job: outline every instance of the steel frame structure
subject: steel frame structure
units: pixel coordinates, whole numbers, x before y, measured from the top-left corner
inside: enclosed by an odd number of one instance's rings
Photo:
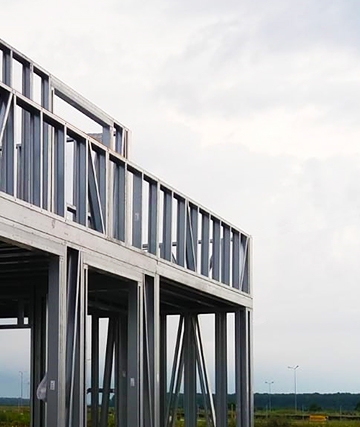
[[[235,313],[235,361],[236,427],[251,427],[253,422],[252,373],[252,318],[251,236],[129,161],[130,132],[126,127],[106,114],[21,53],[0,39],[0,318],[15,318],[14,324],[1,324],[0,328],[29,328],[31,332],[31,400],[32,426],[37,427],[104,427],[108,425],[110,401],[114,403],[115,426],[121,427],[174,427],[178,412],[180,392],[183,392],[185,427],[195,427],[199,415],[196,400],[198,390],[203,396],[203,415],[207,426],[226,427],[228,422],[228,373],[227,334],[228,313]],[[78,129],[54,113],[54,97],[60,98],[102,127],[102,135],[90,135]],[[199,316],[205,313],[215,314],[215,388],[210,385],[209,367],[206,362]],[[179,316],[179,321],[172,368],[168,370],[168,318],[171,314]],[[36,399],[36,388],[47,372],[47,403]],[[34,78],[40,80],[40,104],[34,101]],[[21,70],[21,87],[14,86],[14,70]],[[102,349],[100,344],[102,331],[106,331],[106,348]],[[90,368],[87,362],[86,349],[91,349]]]

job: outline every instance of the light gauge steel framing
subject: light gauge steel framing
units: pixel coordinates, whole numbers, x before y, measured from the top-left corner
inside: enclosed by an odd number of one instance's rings
[[[205,418],[207,427],[225,427],[228,423],[228,314],[234,312],[236,427],[253,427],[252,370],[252,319],[251,240],[249,235],[136,165],[129,160],[130,133],[126,127],[106,114],[21,53],[0,39],[0,318],[16,319],[13,324],[0,323],[0,329],[31,329],[31,422],[33,427],[105,427],[113,415],[116,427],[175,427],[177,417],[184,417],[186,427],[196,427],[199,416]],[[85,133],[56,114],[54,103],[58,97],[101,127],[102,132],[95,134]],[[206,361],[199,315],[214,314],[215,347],[215,363],[211,370]],[[175,314],[179,318],[175,348],[169,352],[168,319]],[[36,390],[46,373],[46,403],[36,398]],[[203,398],[200,410],[196,402],[199,392]],[[209,371],[214,371],[215,384],[211,384]],[[171,369],[167,366],[173,353]]]

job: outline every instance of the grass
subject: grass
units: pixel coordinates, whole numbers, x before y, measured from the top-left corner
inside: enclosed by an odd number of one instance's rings
[[[324,422],[309,422],[308,414],[304,416],[304,419],[295,419],[291,418],[292,414],[288,411],[278,410],[274,410],[268,418],[260,411],[255,414],[255,427],[359,427],[360,420],[346,419],[346,414],[342,420],[331,420]],[[0,427],[30,427],[30,411],[29,407],[17,408],[19,407],[0,407]],[[110,408],[108,427],[114,427],[114,412],[112,408]],[[235,419],[233,413],[229,412],[229,418],[228,427],[235,427]],[[198,420],[197,427],[206,427],[206,420],[202,418]],[[176,427],[184,427],[184,420],[182,419],[176,421]]]
[[[0,407],[0,427],[29,427],[30,423],[30,407],[17,408],[19,407]]]

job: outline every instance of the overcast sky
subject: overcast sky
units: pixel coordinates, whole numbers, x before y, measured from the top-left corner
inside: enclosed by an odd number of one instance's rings
[[[133,133],[132,160],[247,231],[254,236],[254,284],[255,294],[254,333],[255,391],[266,392],[265,381],[274,380],[273,392],[293,392],[292,374],[286,366],[298,364],[298,392],[360,392],[360,261],[360,24],[360,4],[358,0],[304,0],[300,2],[281,0],[162,0],[96,1],[2,0],[0,37],[27,55],[130,128]],[[25,369],[22,357],[1,353],[0,362],[5,370],[13,371],[17,389],[18,370]],[[5,384],[5,375],[2,371],[0,383]]]

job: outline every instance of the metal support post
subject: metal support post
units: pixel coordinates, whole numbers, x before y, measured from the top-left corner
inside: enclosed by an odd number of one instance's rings
[[[95,315],[92,315],[92,322],[91,357],[91,427],[99,427],[99,317]]]
[[[166,427],[167,422],[166,418],[167,396],[167,318],[166,314],[161,314],[160,321],[160,427]]]
[[[129,289],[128,302],[128,383],[127,394],[128,398],[127,417],[127,427],[133,427],[135,426],[142,427],[142,404],[143,398],[142,394],[143,388],[142,382],[143,360],[143,339],[142,298],[142,283],[138,282],[131,285]]]
[[[251,371],[250,324],[249,326],[250,312],[247,308],[241,308],[235,311],[235,363],[236,361],[235,371],[236,385],[235,383],[236,393],[236,422],[237,427],[252,427],[252,402]]]
[[[30,319],[31,327],[31,387],[30,395],[31,413],[31,427],[45,427],[45,404],[36,398],[36,394],[37,388],[44,376],[46,371],[46,292],[42,287],[37,284],[34,288],[31,309],[31,315]]]
[[[66,427],[65,416],[65,381],[66,329],[66,267],[64,257],[53,257],[49,263],[48,300],[48,359],[47,363],[48,367],[47,371],[48,377],[47,404],[47,427]]]
[[[81,253],[72,249],[68,249],[67,294],[67,333],[66,337],[67,345],[66,365],[67,393],[67,425],[71,427],[83,427],[85,423],[86,414],[85,395],[85,337],[86,325],[87,303],[87,278],[85,277]]]
[[[184,331],[185,334],[184,339],[184,357],[185,355],[184,364],[184,407],[185,427],[196,427],[197,421],[196,385],[196,360],[195,343],[193,323],[193,315],[188,314],[185,316]]]
[[[124,316],[120,316],[117,320],[117,327],[115,339],[115,427],[125,427],[127,424],[127,365],[128,361],[127,356],[128,341],[127,318]]]
[[[114,354],[115,327],[115,321],[113,318],[109,318],[108,327],[108,331],[106,351],[103,382],[102,402],[101,407],[100,423],[100,427],[107,427],[108,423],[109,410],[110,390],[112,370]]]
[[[217,427],[226,427],[228,414],[227,413],[227,315],[225,312],[215,313],[215,381],[216,395],[215,399],[216,405],[216,413]]]
[[[159,427],[159,419],[160,415],[159,410],[159,370],[160,366],[159,353],[160,349],[159,344],[160,323],[159,310],[159,276],[154,277],[146,276],[144,278],[144,366],[144,427]]]

